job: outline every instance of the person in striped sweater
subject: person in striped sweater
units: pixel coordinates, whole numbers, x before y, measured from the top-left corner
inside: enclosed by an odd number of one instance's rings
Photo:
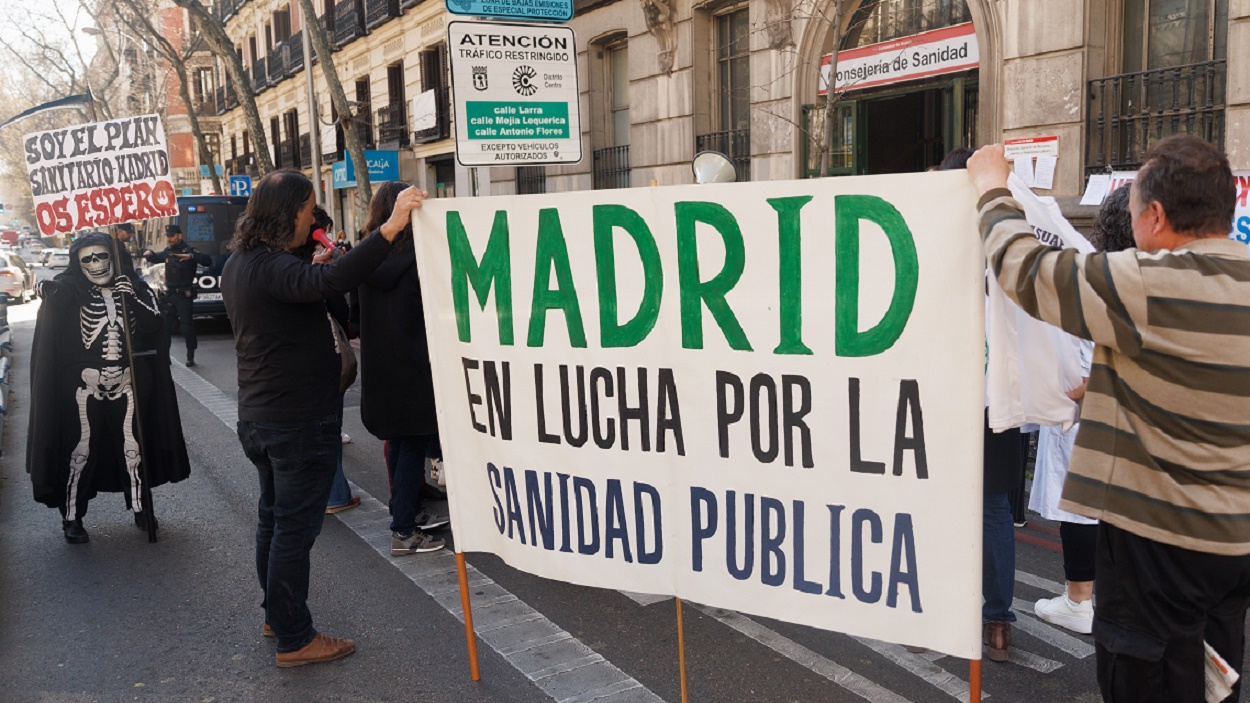
[[[1239,672],[1243,659],[1245,616],[1250,600],[1250,258],[1245,245],[1229,239],[1235,198],[1234,182],[1227,158],[1211,144],[1192,136],[1174,136],[1158,141],[1145,155],[1129,199],[1136,250],[1084,255],[1039,243],[1006,186],[1009,169],[1001,144],[984,147],[969,161],[968,171],[979,194],[979,226],[988,263],[1006,294],[1031,315],[1097,344],[1080,426],[1060,507],[1102,521],[1097,542],[1095,635],[1099,684],[1105,701],[1188,703],[1204,701],[1204,640]]]

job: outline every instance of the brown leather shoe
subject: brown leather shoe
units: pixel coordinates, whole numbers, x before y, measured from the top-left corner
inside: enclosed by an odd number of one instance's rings
[[[277,666],[283,668],[293,667],[336,660],[351,654],[356,650],[353,640],[331,637],[318,633],[310,643],[301,649],[293,652],[276,654]]]
[[[983,642],[987,647],[987,658],[996,662],[1003,662],[1008,661],[1011,636],[1011,628],[1009,623],[1003,622],[991,622],[983,624]]]
[[[268,623],[263,623],[262,628],[262,635],[265,637],[272,638],[276,637],[276,634]]]

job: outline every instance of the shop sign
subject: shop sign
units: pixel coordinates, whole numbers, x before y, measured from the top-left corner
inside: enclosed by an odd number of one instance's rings
[[[366,150],[364,153],[368,168],[370,182],[375,183],[399,180],[398,151],[382,151]],[[345,154],[345,160],[332,164],[332,181],[334,189],[351,188],[356,187],[357,183],[355,179],[354,167],[349,154]]]
[[[895,40],[838,52],[837,79],[835,84],[838,91],[871,88],[977,68],[979,61],[979,51],[974,25],[970,22],[926,32]],[[826,55],[822,62],[819,94],[824,95],[828,84],[832,55]]]

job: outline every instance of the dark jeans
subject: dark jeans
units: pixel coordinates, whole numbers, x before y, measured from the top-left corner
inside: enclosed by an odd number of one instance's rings
[[[1095,585],[1098,600],[1094,624],[1098,680],[1104,701],[1111,703],[1204,703],[1204,639],[1240,674],[1244,655],[1244,623],[1250,596],[1250,556],[1226,556],[1186,550],[1139,536],[1103,522],[1098,528]],[[1239,701],[1240,681],[1225,701]]]
[[[389,440],[389,448],[387,454],[387,468],[392,490],[390,505],[392,518],[390,529],[394,532],[409,534],[416,528],[416,520],[422,511],[422,500],[420,496],[420,490],[425,481],[424,465],[433,435],[400,437]]]
[[[1016,616],[1011,610],[1014,592],[1015,546],[1013,517],[1008,492],[984,494],[983,511],[983,572],[982,579],[983,599],[983,623],[994,622],[1016,622]]]
[[[1095,576],[1098,525],[1060,522],[1060,531],[1063,553],[1065,580],[1072,582],[1089,582],[1094,580]]]
[[[307,605],[311,549],[321,529],[340,448],[341,419],[338,413],[332,413],[317,421],[290,423],[263,423],[239,421],[238,432],[244,452],[257,468],[260,486],[256,540],[256,567],[260,585],[265,595],[262,605],[266,613],[266,621],[276,633],[278,652],[293,652],[307,645],[317,634]]]
[[[181,333],[185,341],[188,353],[194,351],[197,347],[197,338],[192,315],[193,299],[174,291],[169,291],[166,295],[166,329],[170,338],[172,338],[175,326],[179,324]]]

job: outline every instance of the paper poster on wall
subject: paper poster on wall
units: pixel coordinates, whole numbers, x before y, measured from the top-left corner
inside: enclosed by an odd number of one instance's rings
[[[412,130],[418,132],[438,127],[437,115],[436,90],[427,90],[414,97],[412,110],[413,120]]]
[[[176,191],[172,180],[165,132],[159,115],[144,115],[28,134],[22,138],[34,204],[36,219],[41,235],[50,236],[88,229],[102,229],[112,224],[178,215]]]
[[[974,221],[976,196],[965,175],[940,173],[429,200],[413,217],[457,550],[497,553],[512,566],[549,578],[591,586],[689,598],[700,603],[975,658],[980,656],[981,458],[984,400],[983,259]]]
[[[1238,171],[1233,173],[1235,184],[1234,212],[1230,237],[1250,246],[1250,171]],[[1081,205],[1101,205],[1107,195],[1124,185],[1131,183],[1136,177],[1136,171],[1117,171],[1110,174],[1095,174],[1090,176],[1086,192],[1081,201]]]

